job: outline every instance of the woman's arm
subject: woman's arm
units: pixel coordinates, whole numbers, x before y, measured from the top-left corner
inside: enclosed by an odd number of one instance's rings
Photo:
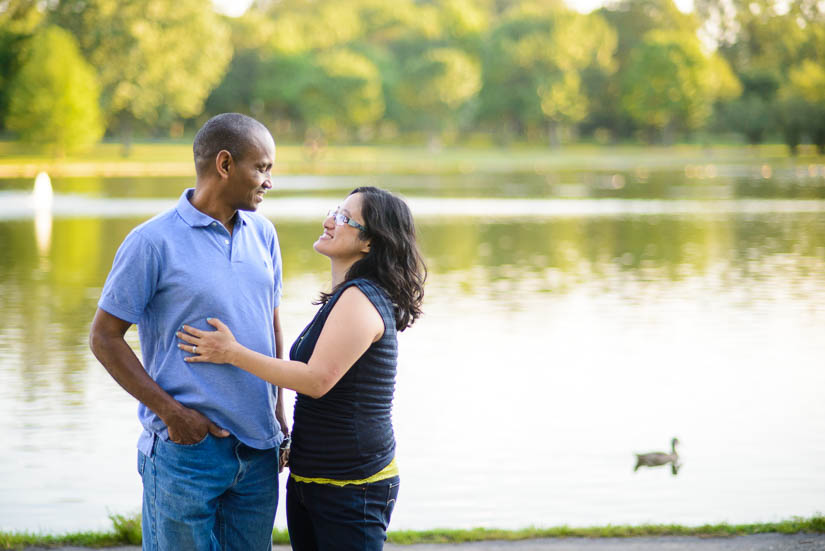
[[[185,358],[189,362],[230,363],[276,385],[316,398],[323,396],[334,386],[370,346],[384,334],[384,324],[381,316],[366,296],[356,287],[350,287],[344,291],[332,309],[320,334],[312,355],[307,363],[275,358],[247,349],[237,342],[228,327],[214,317],[207,320],[218,331],[203,331],[187,326],[176,335],[188,344],[179,344],[180,349],[190,352],[196,345],[195,355]]]

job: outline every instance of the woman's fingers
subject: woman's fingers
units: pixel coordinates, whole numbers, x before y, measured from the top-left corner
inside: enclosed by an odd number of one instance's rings
[[[207,323],[208,323],[214,327],[219,330],[225,330],[229,328],[223,323],[223,322],[216,318],[207,318]]]
[[[176,334],[177,337],[187,343],[193,344],[197,344],[197,343],[200,339],[197,337],[192,336],[186,333],[178,331]]]
[[[192,327],[187,325],[183,325],[182,330],[190,334],[198,337],[203,335],[203,331]]]
[[[193,355],[184,357],[184,360],[188,362],[211,362],[220,361],[221,356],[219,352],[220,344],[227,340],[227,336],[231,341],[232,335],[227,326],[216,318],[207,318],[207,322],[218,330],[217,331],[207,330],[200,330],[184,324],[180,330],[175,333],[182,343],[178,343],[178,348]]]

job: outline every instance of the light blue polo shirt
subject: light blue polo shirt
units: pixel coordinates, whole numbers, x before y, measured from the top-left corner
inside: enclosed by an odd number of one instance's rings
[[[265,449],[278,446],[283,438],[275,414],[277,387],[234,366],[205,363],[186,363],[183,358],[189,354],[179,349],[175,332],[184,324],[206,330],[214,330],[205,319],[213,316],[226,323],[241,344],[263,354],[275,356],[273,311],[280,303],[282,280],[281,256],[275,228],[269,220],[254,212],[238,211],[232,235],[216,220],[194,208],[189,201],[194,189],[186,189],[175,208],[156,216],[133,229],[119,248],[98,304],[101,309],[138,327],[143,364],[149,375],[167,392],[186,407],[195,409],[251,447]],[[151,454],[154,435],[168,440],[168,431],[161,419],[141,403],[137,412],[144,429],[137,448],[147,455]]]

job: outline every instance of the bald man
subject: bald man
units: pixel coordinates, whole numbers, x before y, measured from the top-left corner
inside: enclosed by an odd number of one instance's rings
[[[273,525],[278,500],[279,446],[288,433],[280,389],[242,370],[223,365],[184,362],[185,353],[177,347],[176,331],[184,324],[202,329],[211,329],[206,320],[214,316],[231,325],[240,343],[261,353],[282,358],[282,337],[278,312],[282,288],[280,247],[273,224],[255,211],[272,185],[270,175],[276,148],[272,136],[260,122],[241,114],[229,113],[211,118],[197,133],[193,146],[196,175],[195,187],[184,191],[175,207],[134,228],[118,250],[100,298],[90,334],[91,350],[115,380],[140,402],[138,413],[143,429],[138,441],[138,469],[143,481],[143,550],[270,550]],[[138,325],[143,364],[123,338],[132,323]]]

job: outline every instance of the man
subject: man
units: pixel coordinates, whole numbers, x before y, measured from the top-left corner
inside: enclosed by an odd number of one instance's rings
[[[175,207],[136,227],[121,244],[103,290],[91,329],[90,349],[118,383],[140,402],[138,413],[144,430],[138,441],[138,468],[143,480],[143,550],[271,550],[271,537],[278,497],[279,447],[287,432],[280,389],[244,371],[225,365],[185,363],[175,333],[184,324],[208,330],[207,317],[217,317],[232,326],[239,341],[261,353],[282,357],[282,337],[278,312],[281,290],[281,259],[275,227],[255,212],[270,184],[275,152],[274,139],[261,123],[244,115],[229,113],[211,118],[196,135],[193,146],[196,171],[196,188],[185,190]],[[143,366],[123,338],[130,325],[138,324]]]

